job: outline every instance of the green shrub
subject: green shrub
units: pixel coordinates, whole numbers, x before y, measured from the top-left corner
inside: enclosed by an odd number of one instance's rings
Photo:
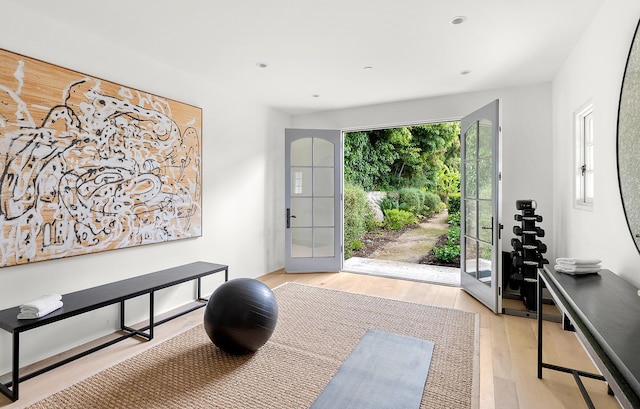
[[[460,240],[460,226],[452,226],[448,229],[447,233],[448,241],[449,242],[453,244],[459,244]]]
[[[370,211],[370,215],[367,216],[365,220],[365,228],[367,232],[374,232],[378,228],[381,226],[381,222],[375,219],[375,218],[372,211]]]
[[[361,187],[351,184],[345,184],[344,189],[344,241],[345,245],[344,254],[345,259],[350,258],[354,250],[354,243],[357,242],[366,231],[369,224],[373,224],[373,215],[366,198],[366,193]]]
[[[457,212],[453,213],[449,213],[448,218],[448,224],[451,225],[456,226],[460,226],[460,222],[461,218],[460,212]]]
[[[388,210],[393,209],[397,209],[399,208],[399,204],[398,197],[389,192],[386,196],[381,199],[377,202],[383,214]]]
[[[449,214],[457,213],[461,212],[460,211],[461,202],[460,193],[452,193],[449,195],[448,202],[448,210]]]
[[[398,199],[399,205],[398,207],[402,210],[413,213],[415,216],[419,215],[422,209],[422,192],[420,189],[413,187],[406,187],[399,190],[398,193]]]
[[[364,246],[364,245],[360,240],[356,240],[351,243],[351,247],[353,251],[357,251],[362,249]]]
[[[439,196],[437,194],[430,192],[423,192],[424,197],[423,206],[423,214],[427,216],[440,212],[440,205],[441,201]]]
[[[443,245],[439,247],[434,247],[432,251],[436,259],[440,262],[447,263],[451,263],[455,261],[458,256],[460,256],[460,225],[454,225],[450,223],[450,227],[447,231],[447,242]],[[458,215],[458,223],[459,221],[459,213],[455,213]]]
[[[454,262],[456,258],[460,255],[460,244],[451,244],[448,243],[441,247],[434,247],[432,250],[435,256],[438,261],[446,263],[450,263]]]
[[[415,215],[419,215],[422,208],[422,191],[417,188],[403,188],[398,192],[399,208],[412,213]]]
[[[399,230],[408,225],[412,225],[417,223],[417,217],[411,212],[399,209],[391,209],[386,212],[384,216],[383,227],[387,229],[394,230]]]

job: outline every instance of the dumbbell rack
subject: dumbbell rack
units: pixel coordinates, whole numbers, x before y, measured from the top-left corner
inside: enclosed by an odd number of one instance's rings
[[[536,295],[537,269],[542,268],[543,264],[548,264],[548,260],[541,255],[547,252],[547,246],[538,239],[544,237],[545,231],[535,224],[543,221],[543,216],[534,214],[537,206],[535,200],[516,200],[516,209],[520,210],[520,214],[514,214],[514,220],[521,222],[520,226],[514,226],[513,232],[518,238],[511,239],[511,244],[514,250],[511,253],[512,262],[514,269],[508,285],[515,290],[519,288],[522,299],[528,311],[536,311],[537,299]]]

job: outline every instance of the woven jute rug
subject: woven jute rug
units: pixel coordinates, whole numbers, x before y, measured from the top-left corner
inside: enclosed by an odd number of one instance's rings
[[[34,404],[29,408],[171,408],[282,409],[309,408],[369,328],[417,337],[433,341],[435,347],[420,408],[478,408],[478,316],[474,313],[363,295],[299,284],[288,283],[274,289],[280,310],[276,329],[270,340],[254,354],[239,356],[228,355],[213,345],[200,325]]]

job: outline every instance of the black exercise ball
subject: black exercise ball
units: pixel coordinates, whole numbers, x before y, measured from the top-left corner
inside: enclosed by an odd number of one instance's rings
[[[278,315],[278,308],[275,296],[268,286],[258,280],[246,278],[237,278],[224,283],[213,292],[207,304],[204,316],[204,326],[207,334],[213,343],[223,351],[233,354],[243,354],[254,352],[266,343],[271,336],[275,328]]]

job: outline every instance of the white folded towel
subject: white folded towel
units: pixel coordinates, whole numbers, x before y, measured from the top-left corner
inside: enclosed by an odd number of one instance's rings
[[[556,260],[556,264],[580,265],[597,265],[601,263],[601,260],[595,259],[589,259],[567,258],[557,258]]]
[[[580,266],[572,265],[560,264],[556,264],[553,268],[557,271],[568,273],[577,273],[581,274],[590,273],[596,273],[601,269],[599,265],[594,265],[588,266],[584,265]]]
[[[60,294],[47,294],[49,295],[44,295],[32,301],[25,303],[20,306],[21,311],[38,312],[49,310],[53,305],[57,305],[57,302],[60,302],[62,298]]]
[[[33,319],[42,317],[62,307],[63,305],[62,301],[55,301],[50,304],[46,309],[38,310],[25,310],[21,309],[21,311],[16,318],[21,319]]]

